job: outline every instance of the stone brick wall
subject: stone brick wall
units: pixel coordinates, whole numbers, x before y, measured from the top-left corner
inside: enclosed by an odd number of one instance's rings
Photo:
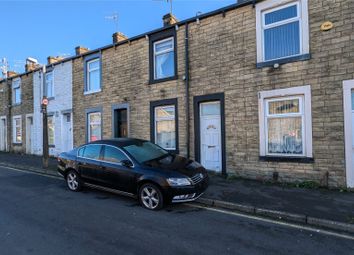
[[[255,9],[250,5],[226,12],[224,16],[220,14],[201,20],[200,24],[190,23],[190,81],[191,137],[190,141],[191,155],[194,156],[193,96],[223,92],[225,96],[226,160],[227,173],[254,179],[270,179],[275,171],[279,173],[279,180],[286,182],[313,180],[329,186],[345,186],[344,125],[342,94],[342,80],[354,79],[354,2],[343,0],[310,0],[309,5],[310,47],[311,59],[281,65],[279,69],[267,68],[256,69],[256,22]],[[150,139],[150,112],[149,105],[151,101],[178,97],[179,127],[179,148],[182,155],[186,154],[186,145],[185,84],[182,78],[184,74],[184,40],[185,26],[181,24],[177,32],[178,80],[149,85],[149,41],[144,38],[116,47],[109,48],[102,51],[102,92],[84,96],[83,91],[84,82],[83,65],[83,58],[73,59],[73,98],[74,120],[74,145],[85,143],[85,109],[96,107],[103,107],[103,138],[112,138],[112,117],[111,108],[113,104],[130,103],[130,136],[146,139]],[[313,163],[266,162],[259,160],[258,92],[268,90],[292,87],[310,85],[312,95]],[[324,32],[320,31],[321,24],[328,20],[334,23],[334,29]]]
[[[12,106],[10,112],[10,118],[8,119],[10,126],[9,131],[10,129],[11,136],[9,141],[10,143],[10,151],[18,153],[26,153],[26,114],[33,114],[33,73],[29,73],[20,76],[21,82],[21,105]],[[22,115],[22,144],[13,144],[13,131],[12,133],[13,127],[13,117],[18,115]]]

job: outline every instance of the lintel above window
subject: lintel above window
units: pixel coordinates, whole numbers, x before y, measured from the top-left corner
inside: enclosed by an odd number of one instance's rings
[[[309,51],[309,36],[308,13],[308,0],[269,0],[260,2],[256,6],[256,19],[257,41],[257,67],[261,67],[290,62],[302,60],[306,60],[310,58]]]

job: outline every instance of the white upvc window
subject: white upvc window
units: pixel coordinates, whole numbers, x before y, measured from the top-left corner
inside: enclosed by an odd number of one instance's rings
[[[48,72],[47,74],[46,72],[45,79],[45,92],[47,97],[49,98],[53,98],[54,96],[54,85],[53,72]]]
[[[260,135],[260,156],[266,156],[305,157],[312,157],[312,127],[311,104],[311,90],[310,86],[304,86],[293,88],[259,92],[259,113]]]
[[[92,142],[94,141],[101,140],[102,134],[102,129],[101,112],[92,112],[87,114],[87,130],[88,142]]]
[[[101,91],[101,79],[100,62],[100,58],[96,58],[92,60],[86,62],[86,83],[85,92],[88,93],[92,93]]]
[[[48,116],[47,120],[48,128],[48,145],[51,146],[55,146],[55,125],[54,116],[52,115],[53,116]]]
[[[285,58],[300,56],[309,53],[309,36],[308,13],[308,0],[267,0],[256,5],[257,47],[257,61],[258,63],[270,61],[274,61]]]
[[[13,119],[13,143],[18,144],[22,143],[22,116],[18,115],[20,116],[14,116]]]
[[[16,105],[21,104],[21,80],[19,79],[14,79],[12,83],[12,99],[13,105]]]
[[[154,124],[155,130],[155,143],[165,149],[170,150],[176,150],[176,124],[175,105],[167,105],[163,106],[155,107],[154,117],[155,125]]]
[[[154,61],[154,78],[155,80],[167,78],[175,76],[175,62],[174,41],[174,37],[171,37],[166,39],[155,42],[153,46]]]

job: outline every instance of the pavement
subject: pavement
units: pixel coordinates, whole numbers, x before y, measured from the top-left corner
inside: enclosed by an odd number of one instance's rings
[[[158,212],[152,212],[141,207],[136,200],[90,189],[86,189],[82,192],[72,192],[67,189],[62,179],[25,172],[21,172],[5,167],[0,167],[0,243],[2,255],[11,255],[34,254],[38,255],[75,254],[195,254],[315,254],[354,254],[354,237],[350,236],[346,237],[289,225],[255,219],[235,214],[204,208],[196,207],[190,204],[185,204],[169,206]]]
[[[300,188],[270,183],[240,179],[228,180],[219,176],[211,176],[210,186],[204,195],[197,202],[207,206],[221,208],[244,213],[280,220],[293,222],[340,231],[354,233],[354,192],[318,188],[314,189]],[[49,169],[45,170],[41,168],[41,158],[36,156],[14,154],[8,153],[0,153],[0,166],[8,166],[42,173],[52,175],[56,175],[56,160],[51,158]]]

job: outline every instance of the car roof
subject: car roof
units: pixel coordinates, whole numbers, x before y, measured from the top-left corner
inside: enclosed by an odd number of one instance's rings
[[[113,139],[108,139],[100,140],[88,143],[88,144],[85,145],[94,144],[100,144],[111,145],[119,147],[125,147],[125,146],[141,144],[142,142],[146,142],[146,140],[139,139],[133,138],[115,138]]]

